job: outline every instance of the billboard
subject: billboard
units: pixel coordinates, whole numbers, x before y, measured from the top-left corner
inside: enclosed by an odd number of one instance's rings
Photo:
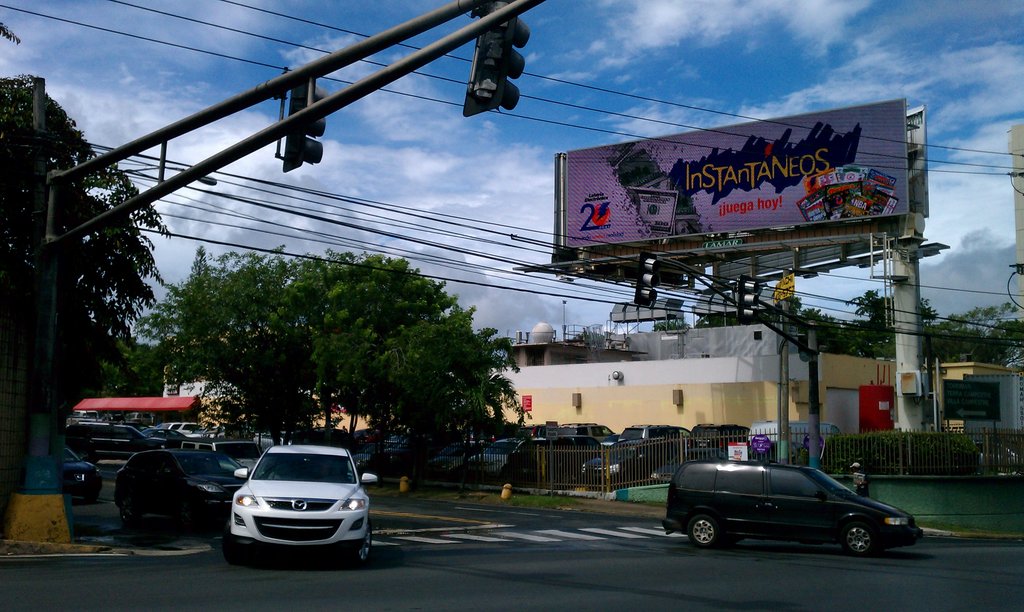
[[[700,234],[743,231],[860,218],[906,214],[909,210],[907,159],[907,116],[905,99],[730,126],[568,152],[566,156],[566,246],[588,246]]]

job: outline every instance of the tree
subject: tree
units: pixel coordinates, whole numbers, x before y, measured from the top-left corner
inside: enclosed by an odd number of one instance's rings
[[[246,423],[285,437],[299,424],[311,424],[318,415],[331,424],[334,407],[343,408],[351,416],[350,434],[357,417],[384,431],[426,436],[502,422],[508,409],[523,417],[510,382],[500,373],[514,366],[509,341],[494,339],[494,330],[472,331],[472,311],[463,311],[442,286],[415,273],[405,260],[337,253],[294,261],[280,256],[226,254],[214,260],[200,249],[188,280],[169,287],[167,296],[141,324],[140,333],[159,342],[173,382],[204,381],[207,396],[218,400],[220,418],[233,423]]]
[[[197,253],[189,277],[181,284],[169,286],[167,295],[141,323],[140,334],[158,342],[171,383],[203,382],[203,395],[214,400],[210,418],[234,424],[242,423],[272,433],[275,443],[281,443],[280,433],[288,435],[300,424],[308,424],[313,418],[313,393],[312,334],[305,315],[287,298],[298,267],[295,263],[279,255],[270,256],[229,253],[213,259],[201,248]]]
[[[102,360],[114,364],[124,363],[117,342],[130,339],[132,325],[155,298],[149,281],[161,281],[144,230],[166,231],[153,207],[145,207],[83,240],[61,243],[60,302],[62,362],[75,365],[61,369],[62,388],[55,391],[61,396],[75,398],[83,387],[99,385]],[[0,300],[27,322],[34,317],[34,256],[41,234],[33,193],[39,182],[34,165],[38,153],[45,159],[46,170],[69,169],[96,155],[75,123],[54,100],[46,98],[46,137],[40,140],[33,128],[33,77],[0,78]],[[56,230],[62,234],[138,193],[125,174],[113,167],[80,178],[64,187],[56,216]]]
[[[1,37],[15,43],[16,44],[20,44],[20,39],[2,23],[0,23],[0,37]]]
[[[926,332],[932,340],[932,354],[943,361],[973,361],[1003,365],[1007,367],[1020,367],[1024,361],[1021,348],[1024,343],[1024,323],[1015,318],[1017,310],[1011,303],[1007,302],[997,306],[976,307],[962,314],[957,314],[928,326]]]

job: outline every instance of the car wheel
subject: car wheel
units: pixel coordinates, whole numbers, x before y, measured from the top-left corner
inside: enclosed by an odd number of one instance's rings
[[[366,532],[360,543],[352,548],[348,561],[352,567],[357,567],[365,565],[369,561],[372,545],[372,527],[368,520]]]
[[[118,504],[120,512],[120,516],[122,521],[125,526],[134,526],[138,524],[140,520],[140,514],[133,497],[129,494],[125,494]]]
[[[858,556],[869,556],[875,553],[878,549],[877,540],[873,529],[866,523],[859,521],[854,521],[847,524],[842,528],[841,533],[840,541],[844,551],[850,554]]]
[[[691,519],[688,524],[687,531],[688,536],[691,542],[695,545],[702,548],[710,548],[718,545],[723,538],[717,520],[711,516],[706,514],[698,514]]]
[[[197,514],[195,505],[190,500],[182,500],[178,507],[176,516],[178,524],[182,529],[191,530],[195,528],[197,523]]]
[[[226,527],[224,533],[222,543],[222,550],[223,556],[226,562],[231,565],[245,565],[248,561],[247,554],[237,542],[234,537],[230,532],[230,527]]]

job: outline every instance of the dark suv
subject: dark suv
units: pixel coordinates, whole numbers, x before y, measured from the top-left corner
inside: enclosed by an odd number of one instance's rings
[[[735,442],[748,443],[750,427],[734,424],[698,424],[691,429],[691,442],[687,447],[686,460],[707,459],[728,459],[728,443]]]
[[[129,425],[100,423],[80,423],[69,425],[65,431],[66,445],[88,461],[93,462],[103,459],[126,459],[137,452],[167,447],[166,440],[147,437],[134,427]]]
[[[668,487],[666,516],[663,525],[667,533],[684,532],[697,547],[711,547],[749,538],[799,541],[805,543],[839,543],[847,553],[862,556],[870,555],[887,548],[912,545],[922,536],[922,530],[916,526],[913,516],[899,509],[854,493],[826,474],[816,469],[802,466],[721,460],[687,461],[675,473]]]

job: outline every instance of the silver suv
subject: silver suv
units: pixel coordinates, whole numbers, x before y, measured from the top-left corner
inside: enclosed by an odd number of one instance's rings
[[[690,431],[683,427],[667,425],[634,425],[623,430],[619,437],[619,442],[630,440],[642,440],[658,438],[685,437],[689,437]]]

